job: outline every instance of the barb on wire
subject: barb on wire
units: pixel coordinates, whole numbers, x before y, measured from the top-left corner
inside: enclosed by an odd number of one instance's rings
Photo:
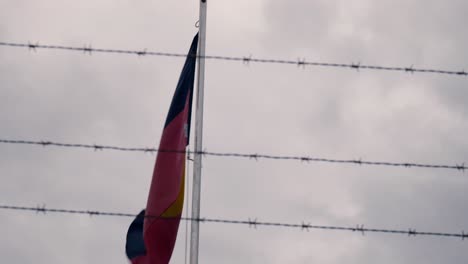
[[[356,160],[352,159],[348,160],[342,159],[314,158],[307,156],[295,156],[275,155],[261,154],[231,153],[213,152],[205,150],[201,151],[183,150],[170,150],[151,148],[131,148],[93,144],[94,145],[71,143],[62,143],[47,141],[14,140],[4,139],[0,139],[0,144],[14,144],[39,145],[44,147],[51,146],[69,148],[77,148],[92,149],[96,151],[109,150],[128,152],[136,152],[153,153],[160,152],[202,155],[204,157],[208,156],[242,158],[251,159],[257,161],[260,159],[281,160],[291,160],[303,162],[317,162],[341,164],[345,164],[377,166],[387,166],[407,168],[413,168],[448,169],[457,170],[463,172],[468,169],[464,162],[460,165],[426,164],[402,162],[404,163],[379,161],[364,161],[360,159]]]
[[[364,237],[365,233],[365,229],[363,224],[359,225],[356,225],[356,227],[353,231],[361,232]]]
[[[46,206],[44,203],[43,205],[39,206],[41,205],[37,205],[36,209],[36,213],[41,213],[46,214],[47,211]]]
[[[385,71],[389,71],[413,73],[424,73],[439,74],[463,76],[468,76],[468,73],[464,70],[452,71],[454,70],[430,69],[407,67],[393,67],[387,66],[365,65],[357,64],[353,63],[349,64],[343,63],[315,62],[307,61],[304,59],[293,60],[271,59],[253,58],[252,56],[248,57],[219,56],[217,55],[205,55],[205,59],[243,62],[244,64],[248,64],[252,62],[270,64],[283,64],[296,65],[300,67],[311,66],[355,69],[359,71],[361,69]],[[185,53],[154,52],[148,51],[126,50],[102,48],[92,48],[90,45],[82,47],[78,47],[57,45],[45,45],[26,43],[0,42],[0,46],[17,47],[21,47],[36,51],[38,49],[51,49],[56,50],[79,51],[90,54],[91,56],[91,52],[102,53],[125,54],[133,54],[141,56],[154,56],[177,57],[187,57]]]
[[[361,67],[361,63],[360,62],[356,64],[354,63],[353,62],[350,66],[350,68],[355,69],[358,73]]]
[[[243,57],[243,64],[245,65],[249,65],[251,60],[252,60],[252,55],[247,56],[249,57]]]
[[[248,221],[249,227],[254,227],[252,228],[257,229],[257,227],[258,223],[256,218],[254,219],[249,218]]]
[[[417,229],[412,229],[410,228],[407,233],[408,233],[408,236],[415,236],[419,233],[415,230]]]
[[[147,49],[146,48],[142,51],[138,51],[136,54],[139,56],[145,56],[147,53]]]
[[[83,48],[83,52],[84,54],[89,53],[87,54],[92,55],[93,49],[91,45],[92,44],[87,45],[85,44]]]
[[[306,61],[306,59],[304,58],[298,58],[297,62],[296,62],[298,67],[302,67],[300,68],[305,69]]]
[[[405,72],[414,73],[415,69],[414,71],[414,65],[410,65],[412,66],[405,68]]]
[[[32,44],[31,42],[28,42],[27,46],[30,51],[34,51],[34,52],[38,51],[36,49],[39,45],[39,44],[37,41],[36,44]]]
[[[257,219],[240,220],[213,218],[201,218],[181,217],[181,221],[196,221],[204,223],[216,223],[229,224],[246,225],[255,228],[258,226],[263,226],[289,228],[304,230],[315,229],[323,230],[350,231],[354,232],[359,231],[364,235],[365,232],[395,234],[414,236],[419,235],[423,236],[444,237],[449,237],[462,238],[462,240],[468,237],[463,231],[459,233],[423,232],[419,232],[410,228],[409,231],[404,230],[382,229],[378,229],[364,228],[364,225],[358,225],[355,227],[335,226],[317,225],[306,224],[303,222],[300,224],[293,224],[274,222],[265,222],[257,221]],[[47,208],[45,206],[39,207],[30,207],[7,205],[0,205],[0,209],[9,210],[26,211],[48,213],[54,213],[71,214],[95,216],[126,217],[136,217],[136,214],[117,212],[110,212],[87,210],[57,209]],[[166,220],[177,220],[177,218],[163,218]],[[145,216],[149,218],[159,218],[152,216]]]
[[[301,230],[306,230],[308,233],[311,226],[311,224],[309,223],[306,224],[305,222],[302,222],[301,226]]]

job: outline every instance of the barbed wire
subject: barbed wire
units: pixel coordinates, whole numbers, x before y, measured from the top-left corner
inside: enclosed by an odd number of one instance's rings
[[[386,229],[366,228],[361,224],[354,227],[321,225],[313,225],[303,221],[299,224],[284,223],[276,222],[266,222],[251,218],[247,220],[219,219],[220,218],[201,218],[181,217],[181,221],[197,221],[201,223],[217,223],[228,224],[247,225],[252,228],[256,228],[260,226],[291,228],[300,229],[303,231],[308,231],[312,229],[345,231],[350,231],[360,233],[364,235],[367,233],[379,233],[396,234],[414,236],[454,237],[465,240],[468,236],[464,231],[460,233],[426,232],[422,232],[412,228],[405,230]],[[30,211],[45,214],[50,213],[73,214],[80,215],[99,216],[122,217],[136,217],[136,214],[116,212],[109,212],[90,210],[57,209],[53,208],[46,208],[45,204],[34,207],[30,207],[7,205],[0,205],[0,209],[22,211]],[[176,218],[161,218],[165,220],[179,220]],[[161,217],[145,216],[149,218],[159,218]]]
[[[0,139],[0,144],[15,144],[36,145],[45,147],[50,146],[69,148],[78,148],[91,149],[96,151],[109,150],[128,152],[137,152],[154,153],[158,152],[183,153],[195,154],[205,156],[227,157],[244,158],[256,160],[262,159],[279,160],[291,160],[303,162],[313,162],[334,163],[360,165],[385,166],[409,168],[451,169],[464,172],[468,168],[465,163],[454,165],[432,164],[426,164],[407,162],[400,163],[396,162],[376,161],[367,161],[360,159],[337,159],[319,158],[307,156],[296,156],[274,155],[261,154],[229,153],[214,152],[203,150],[205,151],[179,150],[168,150],[153,148],[131,148],[94,144],[61,143],[49,141],[12,140],[6,139]]]
[[[214,60],[237,61],[246,64],[253,63],[276,64],[280,64],[295,65],[301,67],[309,66],[328,67],[353,69],[358,71],[362,69],[386,71],[391,71],[411,73],[426,73],[452,75],[464,76],[468,76],[468,72],[464,70],[459,71],[436,69],[430,69],[416,68],[412,65],[408,67],[394,67],[371,65],[364,65],[360,63],[341,63],[319,62],[308,61],[300,58],[296,60],[270,59],[256,58],[251,55],[242,57],[210,55],[207,55],[202,58]],[[89,44],[82,47],[55,45],[42,45],[38,43],[22,43],[0,42],[0,46],[28,48],[30,50],[35,51],[38,49],[62,50],[83,52],[84,54],[101,53],[126,54],[141,56],[152,56],[175,57],[185,57],[188,55],[184,53],[175,53],[151,51],[144,49],[139,51],[135,50],[110,49],[106,48],[94,48]]]

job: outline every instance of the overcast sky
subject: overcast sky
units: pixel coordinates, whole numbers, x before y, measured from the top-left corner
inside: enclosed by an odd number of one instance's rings
[[[454,165],[468,162],[468,78],[459,76],[343,69],[262,64],[208,60],[206,67],[204,148],[210,151],[294,155],[347,159],[444,164]],[[317,61],[456,70],[468,69],[467,0],[401,0],[293,0],[219,1],[208,2],[207,54]],[[203,162],[201,215],[205,217],[295,223],[352,226],[363,223],[366,227],[458,233],[468,232],[467,190],[468,174],[453,170],[442,170],[398,168],[208,157]],[[172,95],[183,64],[183,58],[152,57],[45,50],[29,51],[23,48],[0,47],[0,138],[143,147],[157,147]],[[198,1],[62,0],[37,1],[27,0],[0,0],[0,41],[94,47],[186,53],[197,29],[193,26],[198,19]],[[155,157],[150,154],[13,145],[2,144],[0,148],[0,204],[31,206],[45,203],[48,207],[138,213],[145,205]],[[364,236],[350,232],[290,229],[213,224],[201,224],[200,263],[381,263],[466,263],[468,259],[468,242],[460,239],[368,233]],[[133,219],[32,213],[0,210],[0,255],[4,263],[127,263],[124,250],[126,230]],[[184,263],[185,223],[182,222],[172,263]]]

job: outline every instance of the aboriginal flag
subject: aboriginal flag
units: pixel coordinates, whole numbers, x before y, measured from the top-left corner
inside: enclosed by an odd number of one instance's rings
[[[126,254],[132,264],[165,264],[169,263],[175,244],[180,220],[183,208],[185,177],[186,147],[189,141],[194,79],[198,39],[198,33],[193,40],[174,94],[164,127],[156,160],[146,208],[137,216],[128,229],[126,245]]]

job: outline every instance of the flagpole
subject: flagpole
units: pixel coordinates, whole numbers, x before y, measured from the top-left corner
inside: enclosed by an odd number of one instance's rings
[[[202,162],[202,154],[196,154],[202,152],[203,118],[204,92],[205,66],[206,26],[207,8],[207,0],[200,0],[199,29],[199,41],[197,90],[195,122],[195,145],[194,166],[193,178],[192,197],[192,219],[200,219],[201,176]],[[199,242],[199,221],[192,221],[191,226],[190,260],[190,264],[198,264]]]

